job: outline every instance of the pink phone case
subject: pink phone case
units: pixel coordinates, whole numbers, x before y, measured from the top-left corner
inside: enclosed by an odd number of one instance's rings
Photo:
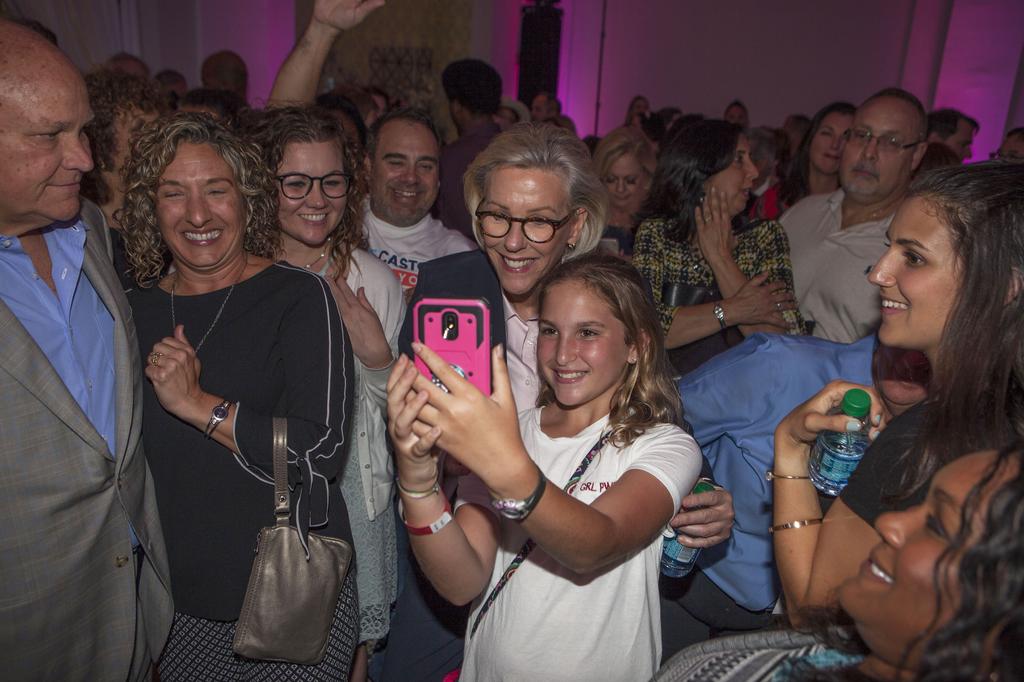
[[[413,338],[431,349],[452,366],[461,375],[485,394],[491,394],[490,337],[490,309],[484,301],[477,299],[443,298],[425,298],[414,305]],[[414,362],[420,372],[447,390],[418,356]]]

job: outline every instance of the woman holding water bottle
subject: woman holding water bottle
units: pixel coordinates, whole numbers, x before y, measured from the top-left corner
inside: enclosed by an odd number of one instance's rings
[[[835,381],[788,415],[775,432],[773,524],[775,553],[788,611],[829,604],[839,583],[856,573],[879,538],[872,524],[882,512],[905,509],[922,502],[934,472],[964,452],[999,447],[1024,432],[1024,167],[988,163],[935,170],[916,179],[888,230],[888,249],[867,277],[880,289],[882,317],[878,340],[887,346],[923,352],[931,365],[932,377],[928,399],[891,420],[881,395],[872,388]],[[863,430],[873,442],[840,494],[824,516],[809,471],[813,443],[822,431],[851,432]],[[860,419],[836,412],[849,389],[866,390],[871,402],[867,415]]]

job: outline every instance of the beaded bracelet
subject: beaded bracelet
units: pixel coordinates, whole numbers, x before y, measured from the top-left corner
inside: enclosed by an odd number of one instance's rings
[[[808,526],[821,524],[824,520],[821,518],[813,518],[815,519],[810,519],[794,521],[769,527],[768,532],[773,535],[776,532],[791,529],[798,529]]]

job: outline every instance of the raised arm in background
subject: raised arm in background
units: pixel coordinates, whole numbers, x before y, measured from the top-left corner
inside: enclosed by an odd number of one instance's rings
[[[282,65],[277,75],[267,105],[272,106],[313,103],[316,91],[323,65],[332,45],[341,32],[357,26],[373,11],[384,5],[385,0],[316,0],[310,21],[302,35]]]

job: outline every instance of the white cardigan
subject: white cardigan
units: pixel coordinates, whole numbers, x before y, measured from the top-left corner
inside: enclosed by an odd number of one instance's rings
[[[391,500],[395,473],[386,428],[386,385],[393,363],[379,369],[367,369],[356,357],[355,364],[357,386],[353,432],[355,447],[348,456],[357,456],[368,516],[372,520],[382,513],[391,511]],[[406,306],[400,283],[389,268],[377,258],[361,249],[352,252],[352,265],[348,270],[346,281],[355,294],[363,286],[368,300],[378,316],[394,357],[398,355],[397,347],[399,334],[405,314]]]

